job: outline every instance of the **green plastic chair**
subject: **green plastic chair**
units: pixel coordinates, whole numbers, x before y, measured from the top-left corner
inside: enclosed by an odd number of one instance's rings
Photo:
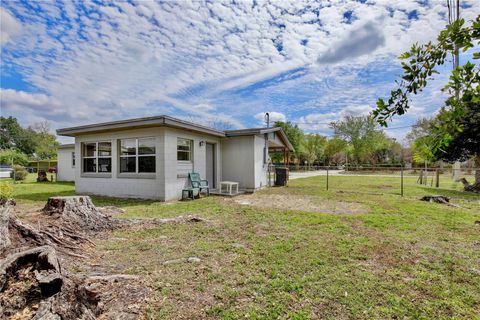
[[[199,173],[191,172],[193,173],[189,173],[189,178],[191,182],[193,188],[198,188],[201,193],[203,189],[204,190],[207,192],[207,195],[210,195],[210,192],[208,182],[207,180],[202,180]]]

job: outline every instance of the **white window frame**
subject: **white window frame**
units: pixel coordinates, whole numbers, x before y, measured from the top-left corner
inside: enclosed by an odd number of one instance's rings
[[[193,158],[194,156],[193,152],[194,140],[192,139],[177,137],[176,152],[177,162],[182,163],[193,163]],[[179,140],[182,140],[189,141],[190,145],[190,149],[189,151],[181,150],[178,149],[179,145]],[[178,152],[188,152],[189,156],[189,160],[179,160],[178,157]]]
[[[81,143],[81,158],[82,174],[89,175],[107,175],[111,176],[112,172],[113,160],[112,162],[113,145],[112,141],[86,141]],[[99,159],[107,159],[110,158],[111,160],[110,167],[111,167],[109,172],[99,172],[98,167],[99,169]],[[96,159],[96,171],[94,172],[85,172],[84,163],[84,159]],[[110,145],[110,156],[99,156],[99,151],[98,147],[99,143],[109,143]],[[84,148],[86,144],[95,144],[96,148],[95,151],[94,156],[85,156],[85,148]]]
[[[118,171],[119,175],[127,176],[130,175],[155,175],[157,170],[156,162],[157,158],[157,148],[156,141],[155,137],[142,137],[138,138],[123,138],[118,140]],[[151,172],[139,172],[139,158],[142,157],[152,157],[152,155],[155,159],[155,171]],[[138,154],[139,144],[139,140],[146,140],[148,139],[153,140],[155,145],[155,153],[151,154]],[[122,149],[121,145],[123,140],[135,140],[135,155],[122,155]],[[121,172],[121,158],[135,158],[135,172]]]

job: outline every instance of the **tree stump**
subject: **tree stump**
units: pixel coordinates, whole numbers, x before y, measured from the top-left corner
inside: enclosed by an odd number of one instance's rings
[[[111,217],[100,211],[92,202],[90,196],[69,196],[65,197],[50,197],[42,212],[47,215],[57,217],[65,222],[72,224],[78,227],[82,227],[91,230],[100,230],[113,228],[113,221]]]
[[[10,218],[15,206],[15,201],[11,200],[7,200],[0,203],[0,252],[7,248],[11,243],[9,229],[10,222]]]
[[[40,170],[39,172],[38,170],[37,178],[37,182],[49,182],[47,174],[44,170]]]

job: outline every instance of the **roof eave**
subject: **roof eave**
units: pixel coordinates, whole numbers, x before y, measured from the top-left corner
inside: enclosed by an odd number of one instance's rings
[[[155,127],[165,126],[207,134],[220,137],[225,137],[225,133],[217,130],[178,119],[176,119],[166,116],[156,117],[134,119],[117,121],[97,124],[60,129],[56,130],[58,135],[74,137],[78,135],[85,134],[98,133],[111,131]]]

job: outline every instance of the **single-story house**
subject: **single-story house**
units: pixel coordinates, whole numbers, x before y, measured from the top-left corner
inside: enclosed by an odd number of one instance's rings
[[[59,147],[58,160],[58,180],[74,180],[77,193],[93,194],[109,196],[154,199],[165,201],[180,199],[182,195],[182,189],[189,187],[188,172],[199,172],[202,178],[208,180],[211,189],[218,189],[220,181],[234,181],[239,183],[240,190],[252,192],[267,185],[268,151],[282,152],[288,160],[288,152],[294,150],[282,128],[258,128],[221,131],[194,123],[167,116],[156,116],[80,126],[56,130],[58,135],[75,137],[75,145]]]
[[[57,181],[75,181],[75,166],[76,168],[75,159],[75,144],[64,144],[57,147]]]

